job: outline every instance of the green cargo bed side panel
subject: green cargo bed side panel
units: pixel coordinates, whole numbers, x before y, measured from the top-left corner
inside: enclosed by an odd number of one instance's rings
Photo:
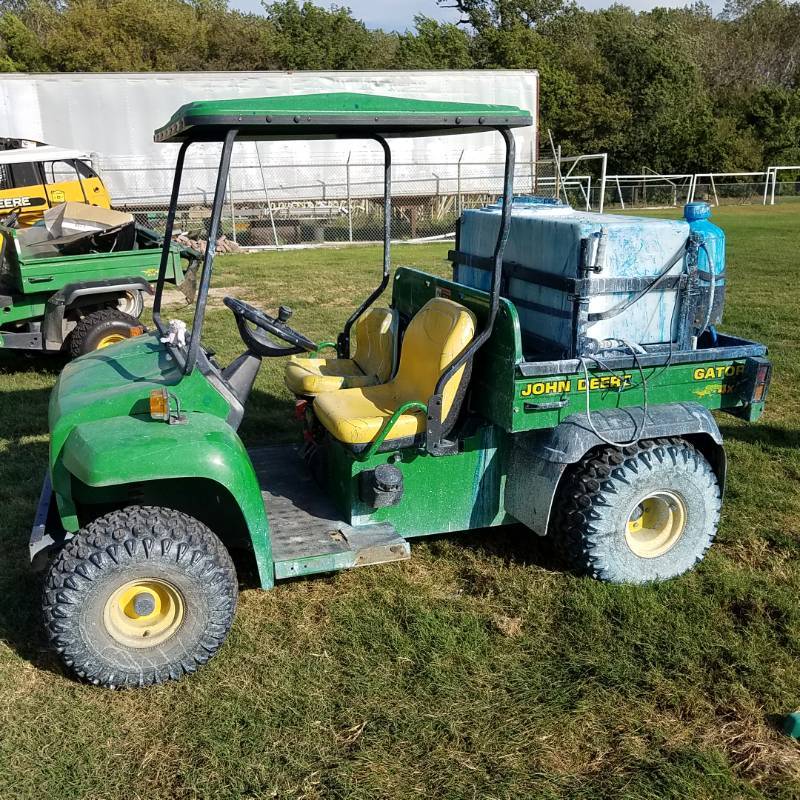
[[[641,372],[636,368],[615,372],[589,367],[588,391],[591,411],[618,408],[637,408],[645,405],[654,406],[691,401],[711,410],[729,410],[746,409],[750,400],[747,391],[746,358],[725,358],[709,355],[709,361],[685,364],[675,363],[668,366],[645,367]],[[514,382],[513,409],[509,428],[514,432],[555,427],[573,414],[586,412],[587,379],[582,371],[577,373],[518,378]],[[646,381],[646,398],[642,380]]]
[[[22,321],[33,320],[44,316],[47,301],[52,293],[39,293],[13,296],[11,304],[7,306],[0,306],[0,325]]]
[[[230,493],[241,510],[249,531],[262,585],[267,589],[273,585],[273,566],[268,523],[258,481],[250,459],[238,435],[224,420],[211,414],[192,413],[185,424],[170,424],[145,417],[117,417],[87,422],[75,426],[67,438],[60,456],[63,467],[82,482],[91,487],[128,486],[139,482],[176,478],[205,478],[218,483]]]
[[[151,282],[156,280],[161,258],[161,246],[141,247],[124,251],[92,253],[72,255],[59,254],[42,257],[34,257],[22,247],[17,237],[17,230],[0,227],[0,234],[6,238],[4,255],[7,263],[9,278],[18,292],[27,295],[45,292],[51,294],[71,283],[82,283],[104,279],[140,276]],[[173,244],[170,248],[165,279],[179,283],[184,279],[181,255],[186,249]]]
[[[160,251],[156,249],[141,249],[114,253],[95,253],[82,255],[20,260],[21,290],[25,293],[40,292],[44,289],[54,292],[71,283],[80,283],[103,279],[140,276],[149,281],[156,281],[160,260]],[[179,282],[183,279],[179,253],[176,249],[171,249],[168,261],[166,280]]]

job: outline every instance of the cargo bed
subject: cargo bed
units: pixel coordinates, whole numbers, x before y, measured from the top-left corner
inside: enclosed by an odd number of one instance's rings
[[[766,346],[743,338],[718,332],[716,343],[710,343],[710,336],[700,340],[696,350],[675,350],[666,345],[647,345],[643,348],[648,352],[635,358],[628,354],[601,357],[602,362],[612,369],[628,369],[636,367],[637,362],[644,367],[698,363],[702,362],[766,356],[767,352]],[[523,343],[525,360],[517,365],[521,375],[528,377],[560,373],[577,372],[581,367],[579,359],[563,359],[553,358],[533,347],[525,348]],[[587,355],[587,359],[591,364],[593,358]]]
[[[589,410],[653,406],[681,402],[694,402],[712,410],[722,410],[752,421],[761,415],[771,372],[765,345],[719,332],[715,343],[709,333],[700,338],[697,349],[681,349],[674,345],[646,345],[642,355],[620,354],[606,357],[562,358],[541,349],[523,334],[514,301],[502,297],[492,336],[476,356],[471,381],[471,408],[508,432],[553,428],[572,414],[587,412],[587,373],[589,378],[588,399]],[[396,272],[392,303],[406,321],[432,296],[445,296],[466,306],[476,315],[479,329],[486,322],[489,294],[446,279],[403,267]]]

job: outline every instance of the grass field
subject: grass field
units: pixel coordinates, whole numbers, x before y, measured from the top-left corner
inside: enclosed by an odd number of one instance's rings
[[[664,585],[640,587],[607,586],[561,572],[539,540],[521,528],[439,538],[414,544],[412,561],[279,586],[269,593],[245,587],[230,640],[207,668],[184,682],[143,691],[114,693],[79,684],[64,674],[45,648],[38,624],[39,582],[27,569],[27,536],[47,459],[46,403],[61,363],[0,353],[0,799],[5,800],[110,800],[312,798],[701,798],[800,797],[800,745],[776,732],[773,715],[800,708],[800,417],[796,406],[800,372],[799,209],[780,207],[724,207],[715,217],[729,235],[728,303],[724,329],[768,343],[776,368],[767,413],[757,426],[720,416],[730,461],[730,478],[718,541],[697,571]],[[221,257],[204,338],[224,362],[241,349],[231,314],[220,304],[225,292],[274,308],[281,301],[295,308],[295,326],[315,337],[329,338],[377,275],[380,251],[373,247]],[[241,432],[248,444],[295,437],[281,363],[268,363],[261,375]],[[395,261],[445,273],[445,244],[395,248]]]

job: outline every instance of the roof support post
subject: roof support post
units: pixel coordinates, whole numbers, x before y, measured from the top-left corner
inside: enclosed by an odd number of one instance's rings
[[[226,134],[223,145],[217,178],[214,198],[207,236],[207,243],[200,283],[198,289],[194,319],[190,339],[188,344],[186,362],[184,368],[185,374],[190,374],[194,367],[199,346],[214,258],[219,227],[225,195],[233,146],[238,133],[238,129],[229,129]]]
[[[444,389],[449,381],[455,374],[483,345],[491,335],[499,307],[504,252],[508,239],[511,222],[515,160],[515,141],[512,131],[506,127],[497,127],[506,144],[506,156],[504,172],[503,203],[500,226],[493,254],[494,263],[490,293],[490,306],[489,313],[485,326],[478,336],[452,361],[439,378],[434,393],[427,403],[428,410],[426,432],[426,451],[433,455],[443,455],[450,451],[443,443],[442,397]]]
[[[383,272],[380,284],[366,299],[349,318],[337,339],[337,354],[339,358],[350,358],[350,331],[357,320],[382,293],[388,284],[390,275],[391,261],[391,193],[392,161],[390,145],[383,137],[376,135],[372,137],[382,146],[384,154],[384,191]]]
[[[186,140],[181,144],[176,163],[170,202],[162,246],[161,257],[154,300],[152,315],[157,328],[162,335],[166,333],[166,329],[162,321],[160,313],[164,285],[177,207],[186,152],[191,144],[191,140]]]

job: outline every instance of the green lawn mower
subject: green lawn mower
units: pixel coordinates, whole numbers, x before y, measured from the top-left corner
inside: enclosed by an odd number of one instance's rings
[[[157,278],[162,252],[162,238],[153,231],[136,225],[132,215],[79,203],[65,203],[52,209],[53,213],[64,215],[67,208],[72,228],[49,230],[43,222],[27,228],[16,228],[18,212],[10,213],[0,226],[0,348],[36,353],[62,353],[73,358],[141,334],[146,330],[139,319],[144,307],[144,295],[153,293],[152,282]],[[200,254],[190,248],[172,244],[169,249],[164,278],[190,293],[192,279]]]
[[[238,586],[231,551],[245,546],[265,590],[282,580],[407,559],[414,537],[522,524],[534,535],[553,537],[575,570],[605,581],[642,583],[676,577],[700,561],[716,534],[727,463],[713,408],[755,421],[763,409],[771,376],[764,346],[716,331],[724,299],[724,240],[703,206],[687,207],[686,220],[667,221],[585,214],[556,202],[513,197],[515,128],[532,124],[529,113],[516,107],[423,101],[346,93],[189,103],[155,134],[156,141],[180,144],[153,313],[157,331],[79,358],[65,367],[52,394],[49,413],[50,460],[30,541],[31,559],[47,567],[43,603],[48,639],[71,671],[94,684],[110,687],[142,686],[179,678],[207,662],[224,642],[234,617]],[[200,342],[232,149],[238,140],[323,138],[374,139],[384,151],[384,266],[374,291],[353,311],[329,352],[289,325],[291,310],[282,306],[275,317],[234,297],[224,298],[243,341],[243,353],[224,367]],[[506,153],[503,193],[495,204],[463,213],[451,255],[453,281],[408,268],[391,269],[391,138],[487,132],[501,135]],[[161,307],[185,154],[193,142],[223,142],[193,322],[187,330],[162,318]],[[248,449],[237,434],[261,361],[286,357],[286,382],[306,423],[302,444]]]

